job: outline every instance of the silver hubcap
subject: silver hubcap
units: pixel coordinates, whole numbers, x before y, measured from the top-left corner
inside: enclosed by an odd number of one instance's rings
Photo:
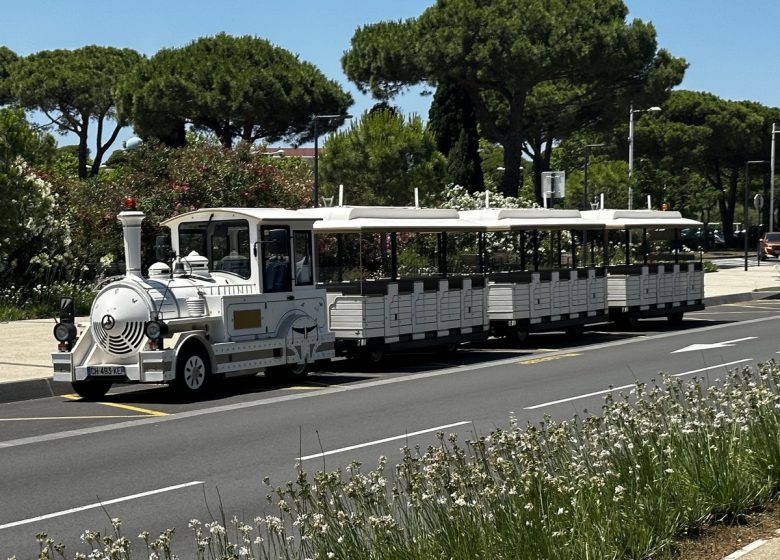
[[[205,364],[200,356],[190,356],[187,360],[183,369],[183,380],[188,389],[193,390],[197,390],[201,388],[205,380],[206,372]]]

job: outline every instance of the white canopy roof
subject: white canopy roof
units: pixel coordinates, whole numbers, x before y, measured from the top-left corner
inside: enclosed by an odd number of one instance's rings
[[[207,221],[211,219],[218,220],[247,219],[256,223],[271,222],[275,224],[291,222],[310,224],[318,218],[299,213],[298,211],[278,208],[204,208],[178,215],[165,220],[162,225],[174,228],[184,222],[194,222]]]
[[[489,231],[545,230],[574,229],[604,229],[604,223],[597,220],[585,219],[578,210],[535,208],[487,208],[485,209],[459,211],[461,218],[483,225]]]
[[[633,210],[594,210],[581,212],[584,218],[605,223],[607,229],[658,228],[684,228],[699,227],[703,224],[698,221],[682,217],[679,211]]]
[[[431,232],[454,231],[484,231],[484,227],[461,218],[455,209],[442,209],[410,207],[350,206],[331,207],[307,208],[298,210],[303,214],[319,220],[314,225],[315,232],[322,233],[375,232]]]

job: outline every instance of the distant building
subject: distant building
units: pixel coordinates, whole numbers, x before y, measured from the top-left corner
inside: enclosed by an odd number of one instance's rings
[[[275,157],[298,157],[313,162],[314,158],[314,148],[303,148],[281,147],[266,147],[261,153]],[[318,148],[319,155],[322,155],[323,150]]]

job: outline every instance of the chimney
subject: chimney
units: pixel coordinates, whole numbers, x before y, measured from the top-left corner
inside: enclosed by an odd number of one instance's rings
[[[145,216],[143,212],[135,210],[134,204],[130,209],[126,209],[118,214],[118,220],[122,223],[123,229],[126,271],[126,276],[133,276],[142,277],[141,270],[141,224]]]

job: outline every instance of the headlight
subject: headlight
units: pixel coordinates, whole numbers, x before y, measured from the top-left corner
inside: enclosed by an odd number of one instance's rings
[[[70,323],[63,323],[61,322],[54,325],[53,334],[56,340],[60,342],[70,342],[74,340],[77,336],[77,330],[74,324]]]
[[[168,333],[168,326],[164,322],[155,320],[154,321],[150,321],[145,324],[144,332],[147,338],[154,340],[158,340],[164,338]]]

